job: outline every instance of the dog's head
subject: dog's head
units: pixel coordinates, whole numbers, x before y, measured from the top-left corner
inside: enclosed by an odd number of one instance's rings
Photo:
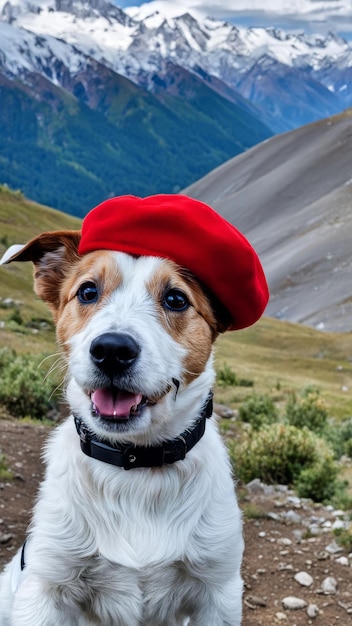
[[[213,381],[211,361],[212,344],[220,331],[252,323],[262,313],[266,287],[265,278],[261,278],[261,295],[249,298],[256,304],[249,314],[244,312],[242,302],[250,299],[242,292],[248,290],[249,270],[246,279],[231,289],[231,304],[223,296],[223,286],[215,292],[214,285],[219,269],[230,262],[225,240],[216,257],[209,243],[217,234],[202,223],[203,240],[197,240],[202,234],[196,228],[197,215],[191,217],[188,210],[207,206],[181,196],[154,196],[153,203],[158,209],[166,199],[179,209],[180,202],[186,202],[188,215],[179,214],[179,231],[166,228],[167,213],[162,211],[156,220],[146,205],[149,199],[120,198],[104,203],[87,215],[82,232],[70,231],[43,233],[24,246],[9,250],[2,262],[31,260],[35,267],[35,291],[51,308],[56,323],[57,337],[67,359],[69,373],[68,398],[73,409],[97,435],[115,441],[131,440],[141,445],[147,445],[175,437],[194,421],[194,405],[199,409]],[[255,253],[246,241],[246,250],[241,236],[242,254],[249,251],[260,270]],[[212,218],[228,224],[210,209]],[[126,227],[119,219],[122,205]],[[185,230],[184,217],[192,222]],[[207,281],[206,271],[215,274]],[[208,267],[201,271],[202,266],[206,258]],[[237,290],[238,294],[237,303],[232,292]],[[139,217],[143,224],[132,224]],[[174,417],[176,401],[178,418]],[[166,243],[168,255],[162,249]]]

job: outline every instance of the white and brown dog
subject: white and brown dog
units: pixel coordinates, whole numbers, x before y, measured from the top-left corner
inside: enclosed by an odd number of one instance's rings
[[[242,585],[240,570],[243,546],[241,520],[227,454],[211,412],[211,388],[213,383],[212,344],[219,332],[252,324],[261,314],[267,301],[267,286],[258,258],[243,236],[209,207],[185,196],[158,196],[142,199],[129,196],[108,200],[88,214],[81,233],[75,231],[43,233],[24,246],[14,246],[4,255],[2,263],[32,260],[35,266],[35,291],[51,308],[68,369],[67,397],[72,415],[55,430],[45,450],[46,469],[25,547],[11,561],[0,578],[0,626],[8,626],[240,626]]]

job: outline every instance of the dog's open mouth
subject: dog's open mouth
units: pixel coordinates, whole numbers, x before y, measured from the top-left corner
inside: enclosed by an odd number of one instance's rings
[[[112,421],[123,421],[139,415],[147,403],[147,398],[140,393],[135,393],[125,390],[113,387],[109,388],[98,389],[90,394],[94,413],[101,418]]]

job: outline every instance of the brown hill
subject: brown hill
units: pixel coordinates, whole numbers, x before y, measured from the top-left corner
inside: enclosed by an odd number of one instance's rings
[[[272,138],[229,161],[186,189],[185,193],[209,203],[227,219],[244,232],[260,254],[269,282],[271,296],[266,315],[302,323],[325,330],[350,331],[352,327],[352,109],[342,114]]]

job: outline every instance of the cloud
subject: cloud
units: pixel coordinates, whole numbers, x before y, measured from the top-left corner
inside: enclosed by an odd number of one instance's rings
[[[321,19],[327,19],[333,16],[345,16],[351,18],[352,12],[352,0],[271,0],[267,4],[261,0],[175,0],[171,3],[170,0],[153,0],[148,4],[163,6],[166,12],[175,14],[179,11],[193,10],[199,14],[217,17],[228,17],[246,13],[266,14],[291,17],[296,17],[302,19],[316,18]],[[136,4],[141,4],[138,0]]]
[[[352,41],[352,0],[272,0],[266,3],[262,0],[172,0],[151,0],[147,1],[139,0],[123,0],[120,4],[127,8],[127,12],[132,16],[137,12],[145,17],[157,11],[169,17],[174,17],[190,11],[197,19],[208,16],[230,21],[239,26],[250,27],[269,27],[274,26],[287,31],[294,31],[325,35],[329,32],[336,33]],[[118,5],[120,0],[114,0]]]
[[[267,12],[282,15],[294,15],[321,14],[325,15],[330,14],[351,14],[352,5],[351,0],[272,0],[266,4],[261,0],[227,0],[226,4],[224,0],[192,0],[189,3],[184,0],[178,0],[178,3],[185,6],[190,5],[199,8],[203,11],[212,10],[217,12],[223,12],[226,6],[226,10],[230,12]]]

